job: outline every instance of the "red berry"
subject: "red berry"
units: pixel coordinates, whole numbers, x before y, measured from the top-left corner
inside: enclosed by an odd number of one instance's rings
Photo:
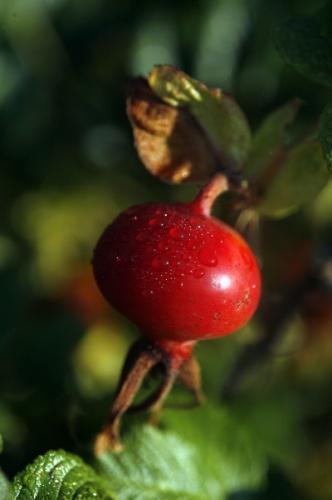
[[[192,341],[223,336],[237,330],[248,321],[256,309],[260,296],[261,285],[260,272],[255,257],[247,244],[237,232],[227,225],[205,213],[196,202],[189,204],[150,203],[134,206],[125,211],[105,230],[96,247],[93,262],[96,280],[105,298],[116,308],[139,327],[143,335],[155,341],[165,340]]]
[[[210,208],[216,196],[227,189],[227,182],[223,175],[216,175],[191,204],[180,204],[152,203],[134,206],[119,215],[115,221],[106,229],[96,246],[93,262],[95,277],[101,291],[107,300],[123,314],[138,326],[146,340],[139,340],[129,351],[119,389],[106,424],[96,439],[94,452],[98,455],[108,449],[118,452],[121,448],[119,433],[121,416],[129,407],[144,378],[154,365],[161,364],[165,367],[161,387],[144,402],[139,405],[140,409],[147,409],[157,415],[178,374],[182,381],[194,394],[197,402],[202,402],[199,366],[192,353],[195,342],[201,339],[213,338],[226,335],[241,327],[250,319],[258,304],[261,286],[260,273],[255,257],[249,247],[237,232],[225,224],[210,216]]]

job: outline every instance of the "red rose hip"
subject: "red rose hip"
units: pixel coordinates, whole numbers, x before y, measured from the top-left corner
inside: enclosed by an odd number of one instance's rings
[[[140,328],[142,334],[154,340],[165,339],[188,341],[222,336],[234,331],[246,323],[256,309],[260,294],[260,274],[256,260],[247,244],[233,229],[214,218],[195,211],[195,205],[151,203],[135,206],[122,213],[106,230],[97,244],[94,256],[94,270],[98,285],[107,300]]]
[[[228,188],[225,179],[219,174],[207,185],[193,202],[188,204],[151,203],[134,206],[121,213],[102,235],[94,252],[93,265],[96,281],[105,298],[118,310],[137,325],[146,341],[133,358],[134,364],[148,353],[148,359],[153,358],[153,364],[163,362],[168,368],[172,381],[186,363],[186,372],[190,363],[191,379],[197,378],[198,367],[191,356],[192,346],[199,340],[224,336],[238,329],[248,321],[256,309],[260,297],[261,285],[260,271],[256,259],[248,245],[238,233],[229,226],[210,216],[211,205],[218,194]],[[117,448],[117,430],[114,431],[114,406],[112,416],[96,444],[97,454],[107,448]],[[132,396],[124,393],[125,404],[120,405],[121,414],[130,404]],[[199,399],[199,383],[192,380],[191,388]],[[142,374],[139,370],[137,386],[150,366]],[[152,404],[160,403],[159,392]],[[163,400],[170,387],[165,391],[161,391]],[[171,385],[168,375],[165,380]]]

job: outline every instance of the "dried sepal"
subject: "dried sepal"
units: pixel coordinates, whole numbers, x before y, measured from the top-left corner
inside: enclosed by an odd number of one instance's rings
[[[147,169],[154,175],[165,181],[173,183],[201,181],[211,176],[217,170],[217,160],[205,135],[198,124],[186,109],[169,106],[156,96],[145,79],[139,78],[133,81],[131,94],[127,101],[127,112],[133,127],[135,143],[140,158]]]

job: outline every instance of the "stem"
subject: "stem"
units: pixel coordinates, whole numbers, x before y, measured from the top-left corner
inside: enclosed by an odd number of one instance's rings
[[[227,178],[224,174],[219,173],[214,176],[202,189],[198,194],[194,201],[190,205],[192,210],[200,214],[206,215],[210,215],[211,209],[213,204],[218,196],[223,193],[229,190],[229,182]]]
[[[171,390],[173,386],[178,373],[179,367],[174,367],[176,368],[171,368],[167,370],[166,375],[159,389],[153,402],[152,401],[149,408],[150,414],[149,423],[153,425],[158,425],[159,423],[161,411],[165,400]]]
[[[194,343],[192,342],[178,342],[166,340],[156,343],[140,340],[132,346],[126,358],[120,379],[119,388],[107,421],[102,430],[97,436],[94,449],[96,457],[107,451],[119,452],[123,449],[120,438],[120,425],[122,415],[127,411],[147,374],[157,364],[162,363],[165,368],[164,378],[159,388],[148,398],[142,403],[133,408],[133,410],[150,410],[153,422],[156,423],[160,413],[163,403],[171,389],[182,365],[186,362],[191,353]]]
[[[205,398],[202,392],[201,385],[201,373],[200,366],[197,360],[193,355],[182,365],[179,375],[179,377],[183,385],[192,392],[198,405],[202,404]]]
[[[114,402],[108,419],[102,431],[98,435],[95,442],[95,454],[98,456],[108,450],[117,452],[122,450],[122,445],[119,437],[121,416],[128,408],[141,385],[146,374],[156,364],[158,360],[149,354],[143,352],[138,357],[136,361],[124,382]]]

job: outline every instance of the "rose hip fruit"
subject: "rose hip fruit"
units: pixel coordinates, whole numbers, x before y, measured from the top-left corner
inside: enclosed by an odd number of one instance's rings
[[[260,275],[256,260],[247,244],[233,229],[214,218],[194,211],[191,205],[151,203],[135,206],[125,211],[108,227],[97,244],[93,261],[96,280],[100,289],[107,300],[124,315],[138,326],[143,334],[153,340],[169,339],[179,341],[191,341],[222,336],[232,332],[246,323],[256,309],[260,293]]]
[[[224,336],[240,328],[250,319],[256,309],[260,297],[261,287],[260,271],[256,259],[248,245],[235,230],[210,215],[211,206],[217,195],[227,189],[225,178],[219,174],[206,186],[192,203],[148,203],[132,207],[121,213],[111,225],[107,227],[97,244],[94,254],[93,265],[96,281],[105,298],[120,312],[137,325],[146,341],[134,358],[142,358],[142,350],[155,360],[153,364],[162,362],[170,368],[170,372],[178,374],[181,366],[190,359],[192,348],[196,341]],[[109,437],[111,427],[109,423],[102,434],[104,442],[97,444],[98,452],[114,447]],[[105,443],[105,431],[109,440]],[[113,435],[113,444],[118,438]]]

